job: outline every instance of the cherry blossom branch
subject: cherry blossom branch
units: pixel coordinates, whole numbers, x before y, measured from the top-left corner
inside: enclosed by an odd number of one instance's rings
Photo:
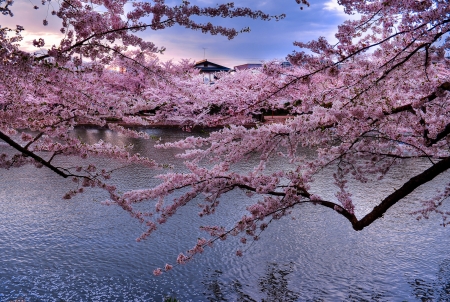
[[[109,34],[118,32],[135,30],[140,29],[144,29],[153,25],[149,24],[144,24],[144,25],[125,27],[117,29],[113,29],[98,33],[95,33],[84,39],[77,42],[69,47],[60,51],[63,53],[65,52],[69,52],[74,49],[83,46],[87,42],[97,37],[101,37]],[[41,61],[47,58],[51,57],[51,55],[50,54],[46,54],[35,58],[37,62],[38,61]],[[162,24],[170,21],[170,19],[163,21],[159,22]]]
[[[32,140],[27,144],[24,146],[24,149],[28,149],[30,145],[31,145],[40,139],[44,134],[44,132],[41,132],[32,139],[34,140]]]
[[[4,6],[0,6],[0,13],[3,15],[10,15],[12,18],[13,14],[10,8],[8,7],[10,6],[14,3],[13,2],[12,0],[1,0],[0,3],[1,5],[4,1],[5,2]]]
[[[447,124],[444,129],[444,130],[438,133],[435,139],[431,139],[427,142],[427,146],[431,146],[437,143],[448,136],[449,134],[450,136],[450,124]]]
[[[310,202],[327,207],[336,211],[347,219],[352,225],[354,229],[358,231],[363,229],[371,224],[377,219],[382,217],[385,212],[391,207],[404,198],[420,186],[430,181],[450,168],[450,157],[447,157],[432,166],[421,173],[413,177],[406,182],[398,189],[385,198],[367,214],[362,219],[358,220],[354,214],[352,214],[345,209],[335,203],[323,200],[315,200],[307,191],[303,191],[300,195],[310,199],[302,202]],[[256,189],[244,185],[242,186],[237,186],[244,189],[253,191]],[[278,196],[285,196],[285,193],[271,192],[270,194]]]
[[[388,196],[377,206],[369,213],[360,220],[352,224],[355,230],[361,230],[372,223],[377,219],[381,217],[392,206],[412,192],[417,188],[422,185],[430,181],[450,168],[450,157],[448,157],[438,162],[423,172],[413,177],[406,182],[398,189]]]
[[[51,164],[47,161],[33,152],[24,147],[23,147],[17,143],[8,136],[2,132],[0,130],[0,139],[1,139],[9,145],[24,155],[32,158],[37,162],[48,168],[57,174],[65,178],[69,177],[70,175],[63,172],[59,169]]]
[[[374,83],[377,84],[384,79],[394,70],[401,66],[417,53],[420,50],[425,47],[429,47],[432,43],[438,40],[444,33],[439,33],[441,34],[436,35],[435,39],[431,42],[424,43],[420,44],[412,51],[400,61],[383,73],[383,75],[377,79]],[[414,41],[410,43],[412,44]]]

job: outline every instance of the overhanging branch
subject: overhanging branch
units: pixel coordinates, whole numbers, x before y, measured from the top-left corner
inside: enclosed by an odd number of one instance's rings
[[[24,155],[32,158],[37,162],[48,168],[59,175],[65,178],[71,176],[67,174],[57,168],[41,157],[17,143],[13,140],[7,135],[0,131],[0,138],[13,148],[20,152]]]
[[[387,210],[399,201],[404,198],[413,191],[420,186],[432,180],[436,177],[450,168],[450,157],[448,157],[435,164],[423,172],[413,177],[408,181],[400,188],[388,196],[377,206],[369,213],[360,220],[352,223],[354,230],[361,230],[365,227],[369,225],[377,219],[381,217]]]

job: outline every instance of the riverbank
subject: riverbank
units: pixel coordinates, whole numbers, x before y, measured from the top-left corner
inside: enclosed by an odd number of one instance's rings
[[[113,121],[109,121],[109,123],[113,123],[123,127],[132,128],[150,128],[148,129],[157,128],[181,128],[184,126],[181,119],[179,120],[173,119],[173,118],[164,122],[159,121],[157,122],[153,121],[149,118],[143,117],[148,123],[147,125],[144,125],[136,123],[130,123],[124,122],[120,120]],[[281,116],[276,116],[268,115],[264,117],[262,122],[256,121],[252,123],[247,123],[243,125],[246,127],[254,127],[258,125],[265,124],[280,123],[284,123],[288,119],[293,118],[293,116],[289,116],[285,115]],[[77,127],[90,128],[98,128],[98,126],[90,123],[81,123],[83,122],[77,124]],[[219,127],[208,127],[194,126],[194,128],[221,128]]]

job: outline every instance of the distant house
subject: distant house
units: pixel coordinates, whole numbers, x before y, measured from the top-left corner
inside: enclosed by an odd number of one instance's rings
[[[250,69],[254,69],[263,67],[263,64],[259,63],[245,63],[247,64],[237,65],[239,66],[234,66],[234,70],[237,71]],[[284,68],[291,68],[292,66],[292,64],[290,62],[286,61],[278,63]]]
[[[243,70],[259,68],[263,67],[261,63],[246,63],[248,64],[237,65],[239,66],[234,66],[234,70],[238,71]]]
[[[285,61],[281,63],[281,66],[285,68],[291,68],[292,66],[292,64],[290,62],[286,61]]]
[[[200,73],[204,75],[204,79],[205,83],[213,83],[215,78],[217,78],[214,73],[221,72],[227,72],[231,71],[231,69],[227,67],[211,62],[210,62],[206,59],[199,61],[194,65],[195,68],[200,69]]]

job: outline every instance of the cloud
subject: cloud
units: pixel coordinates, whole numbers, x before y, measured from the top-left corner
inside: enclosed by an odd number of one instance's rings
[[[339,5],[337,1],[338,0],[330,0],[324,3],[324,8],[325,10],[340,13],[345,14],[343,6]]]
[[[254,0],[241,0],[236,6],[244,6],[262,10],[271,15],[286,14],[286,18],[278,22],[255,20],[248,18],[197,18],[203,21],[211,21],[213,24],[240,29],[250,26],[251,33],[242,33],[232,40],[222,36],[214,36],[176,26],[164,30],[139,32],[140,36],[160,47],[164,46],[168,49],[160,58],[165,61],[171,59],[178,60],[186,58],[197,61],[204,58],[204,48],[206,48],[206,58],[219,64],[230,67],[241,64],[257,62],[274,59],[282,59],[296,49],[293,45],[294,40],[306,42],[324,36],[332,41],[338,25],[350,16],[344,15],[343,10],[335,0],[319,0],[311,1],[311,6],[300,10],[300,6],[293,0],[278,1],[274,0],[264,0],[255,2]],[[40,50],[32,46],[32,40],[42,37],[46,41],[45,49],[57,44],[62,37],[59,31],[61,20],[48,14],[46,7],[37,2],[41,9],[33,10],[33,4],[38,0],[16,1],[13,6],[15,15],[13,18],[0,16],[0,25],[15,28],[16,24],[24,25],[25,29],[26,40],[21,44],[23,49],[32,52]],[[191,0],[192,4],[204,6],[227,2],[226,0]],[[48,19],[49,26],[42,26],[43,19]],[[169,0],[175,3],[179,4],[179,0]]]
[[[339,16],[344,19],[347,19],[356,20],[360,18],[360,15],[356,13],[352,15],[349,15],[345,13],[344,8],[343,6],[338,4],[337,0],[329,0],[323,4],[323,10],[330,12]]]
[[[34,32],[32,33],[28,33],[30,34],[25,33],[25,37],[21,44],[21,49],[28,52],[35,52],[33,53],[42,52],[46,52],[46,50],[50,48],[54,45],[58,46],[63,36],[61,34],[48,32]],[[33,45],[33,41],[34,39],[38,40],[40,38],[44,39],[45,43],[45,46],[41,49],[38,48]]]
[[[42,38],[45,40],[45,49],[49,48],[54,44],[58,45],[63,36],[59,31],[61,24],[61,20],[50,13],[54,8],[50,6],[44,6],[39,2],[35,2],[39,9],[34,9],[33,6],[34,6],[33,2],[20,1],[16,1],[11,8],[14,15],[14,17],[0,15],[0,23],[2,27],[7,27],[15,30],[17,24],[23,26],[25,30],[21,33],[24,39],[21,43],[21,49],[25,51],[32,52],[41,51],[32,45],[32,40]],[[43,26],[43,19],[48,20],[49,24],[48,26]]]

